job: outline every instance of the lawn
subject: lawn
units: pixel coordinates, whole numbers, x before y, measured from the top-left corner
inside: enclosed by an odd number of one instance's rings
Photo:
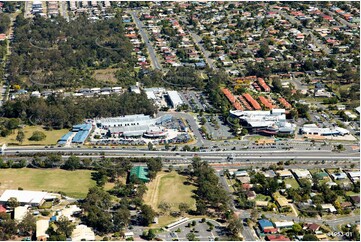
[[[361,195],[358,193],[356,193],[352,191],[347,191],[346,194],[348,196]]]
[[[144,197],[144,202],[149,205],[151,205],[158,212],[158,205],[162,202],[168,202],[171,206],[171,211],[179,211],[178,207],[180,203],[187,203],[191,209],[195,209],[195,199],[191,196],[195,193],[192,192],[196,189],[194,185],[184,185],[185,180],[186,182],[186,177],[178,174],[178,173],[174,171],[172,172],[159,172],[156,178],[151,182],[147,184],[148,190]]]
[[[95,181],[91,180],[91,170],[83,170],[69,171],[58,169],[37,169],[23,168],[21,169],[0,169],[0,190],[23,188],[25,190],[42,190],[56,192],[61,191],[70,197],[79,198],[85,198],[89,188],[95,185]]]
[[[297,181],[295,181],[297,180],[293,178],[289,178],[284,180],[285,184],[290,184],[292,188],[296,189],[299,188],[299,185]]]
[[[22,145],[55,145],[60,138],[69,131],[68,129],[52,130],[46,130],[40,126],[26,126],[23,128],[24,134],[25,132],[25,137],[23,142]],[[14,133],[6,137],[1,137],[0,139],[0,143],[13,144],[20,144],[18,143],[20,142],[16,141],[17,131],[14,132]],[[34,131],[39,131],[43,132],[46,136],[45,140],[39,141],[30,141],[28,140],[32,135]]]
[[[271,198],[272,197],[268,196],[261,194],[257,194],[255,200],[258,201],[271,201]]]

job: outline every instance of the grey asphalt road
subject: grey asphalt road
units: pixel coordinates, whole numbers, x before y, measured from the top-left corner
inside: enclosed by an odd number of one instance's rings
[[[195,44],[196,44],[203,53],[205,60],[209,67],[213,69],[217,69],[215,65],[214,66],[213,61],[210,57],[211,53],[204,48],[202,44],[198,43],[202,40],[200,36],[193,32],[190,32],[191,35]]]
[[[360,161],[359,152],[349,153],[336,153],[328,151],[319,150],[315,151],[309,150],[300,151],[300,150],[295,151],[291,150],[287,151],[222,151],[224,152],[210,151],[205,153],[201,152],[166,151],[129,150],[116,148],[102,148],[98,149],[84,148],[59,148],[61,147],[54,148],[30,147],[8,147],[5,151],[6,155],[28,154],[51,153],[69,154],[70,153],[79,155],[80,154],[92,156],[106,155],[109,156],[120,156],[133,157],[137,156],[142,157],[161,157],[167,159],[192,158],[196,155],[204,159],[211,161],[225,161],[229,157],[234,157],[232,162],[246,160],[263,161],[282,160],[292,159],[297,160],[350,160]]]
[[[153,47],[150,43],[149,39],[146,32],[144,30],[144,26],[137,16],[136,12],[131,12],[132,17],[137,26],[142,37],[147,47],[149,55],[152,61],[153,67],[156,69],[162,69],[162,67],[158,59],[157,58],[155,51]]]

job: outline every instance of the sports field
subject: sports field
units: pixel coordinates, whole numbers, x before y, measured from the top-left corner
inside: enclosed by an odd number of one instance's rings
[[[51,131],[43,129],[41,126],[24,126],[23,130],[25,134],[25,138],[22,144],[23,145],[52,145],[56,144],[59,139],[65,134],[70,131],[68,129],[52,130]],[[0,139],[0,143],[3,144],[3,143],[10,144],[19,144],[19,143],[16,139],[16,138],[18,131],[16,130],[15,129],[14,133],[6,137],[1,137]],[[39,131],[43,132],[46,136],[45,140],[39,141],[30,141],[28,140],[32,135],[34,131]]]
[[[91,180],[91,170],[83,170],[69,171],[58,169],[39,169],[23,168],[21,169],[0,169],[0,190],[1,192],[7,189],[17,189],[20,187],[26,190],[35,190],[39,191],[43,190],[51,192],[56,192],[60,191],[65,192],[67,196],[77,198],[84,198],[86,195],[90,187],[95,186],[95,181]]]
[[[184,185],[185,180],[186,182],[186,177],[178,174],[178,173],[174,171],[172,172],[159,172],[156,178],[151,182],[147,184],[148,190],[145,195],[144,198],[145,203],[152,206],[158,212],[158,205],[162,202],[166,202],[170,204],[172,211],[179,211],[178,207],[180,203],[187,203],[191,209],[195,209],[195,200],[192,196],[197,187],[190,185]]]

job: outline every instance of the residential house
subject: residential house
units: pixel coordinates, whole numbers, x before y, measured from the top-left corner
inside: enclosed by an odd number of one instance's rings
[[[86,227],[88,226],[81,224],[76,226],[72,233],[71,238],[72,241],[80,241],[84,240],[89,241],[94,241],[95,239],[95,234],[90,227]]]
[[[247,191],[246,194],[248,200],[254,200],[256,197],[256,193],[253,191]]]
[[[267,178],[272,178],[276,176],[276,173],[272,170],[268,170],[261,173]]]
[[[48,220],[43,219],[36,221],[36,240],[39,241],[46,241],[49,236],[46,232],[48,230],[49,226],[49,220]]]
[[[305,169],[292,169],[293,174],[294,174],[296,179],[311,179],[312,177],[309,171]]]
[[[325,172],[320,172],[318,173],[317,173],[313,176],[315,177],[319,180],[325,180],[329,178],[328,174]]]
[[[303,226],[303,230],[307,230],[312,232],[313,233],[314,233],[320,229],[320,225],[319,225],[315,223],[307,223]]]
[[[350,179],[352,182],[356,182],[360,180],[360,171],[356,171],[358,172],[348,172],[347,174]]]
[[[289,207],[290,207],[290,206],[287,199],[278,192],[277,192],[273,194],[273,197],[276,202],[276,203],[280,208]]]
[[[290,241],[290,240],[287,236],[283,235],[275,235],[271,234],[273,235],[268,235],[265,237],[266,241]]]
[[[274,222],[274,224],[277,229],[292,228],[292,227],[294,224],[294,222],[292,221],[281,221],[279,222]]]
[[[337,211],[335,207],[331,204],[321,204],[322,209],[330,213],[336,213]]]
[[[280,178],[284,179],[287,178],[293,178],[293,177],[292,173],[288,170],[278,170],[280,171],[276,171],[276,172],[280,177]]]
[[[352,200],[353,205],[359,207],[360,205],[360,195],[352,195],[354,196],[350,196],[351,202]]]
[[[331,175],[334,181],[335,180],[343,180],[347,178],[347,175],[343,172],[339,172],[335,173],[331,174]]]
[[[269,229],[274,229],[274,226],[272,222],[266,219],[262,219],[258,221],[259,226],[262,232],[264,232],[264,230]]]

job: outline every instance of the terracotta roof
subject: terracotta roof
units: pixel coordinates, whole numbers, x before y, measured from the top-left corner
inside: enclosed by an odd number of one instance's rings
[[[267,235],[266,238],[266,240],[271,241],[289,241],[291,240],[287,237],[283,235]]]
[[[261,110],[261,107],[257,101],[253,99],[253,98],[250,94],[246,93],[242,95],[244,96],[243,97],[252,105],[255,110]]]
[[[259,98],[262,104],[266,107],[270,109],[273,109],[274,106],[272,104],[267,98],[263,96],[259,96]]]

